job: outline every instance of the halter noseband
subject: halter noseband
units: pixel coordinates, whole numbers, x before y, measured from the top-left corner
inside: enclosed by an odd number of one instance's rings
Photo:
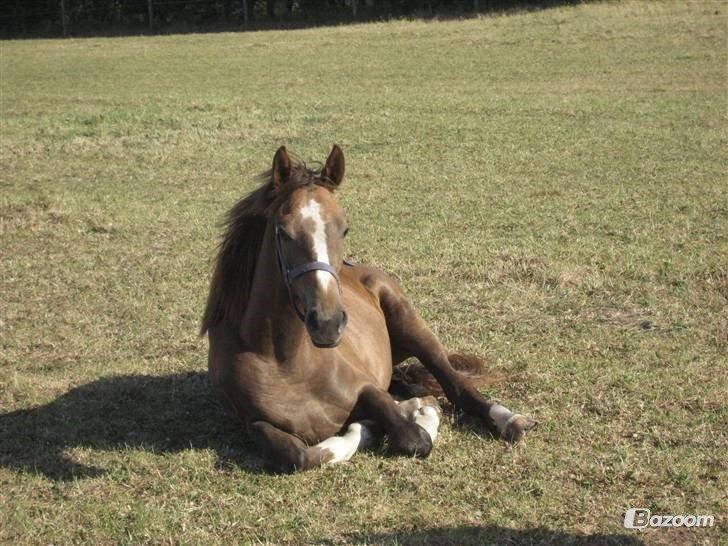
[[[339,275],[334,267],[329,263],[318,261],[307,262],[293,268],[289,267],[282,249],[282,240],[281,231],[277,222],[275,224],[275,243],[276,253],[283,281],[287,289],[291,305],[299,318],[305,322],[305,316],[298,308],[294,302],[291,287],[292,281],[306,273],[319,270],[328,272],[333,276],[336,281],[339,292],[341,295],[341,287]]]

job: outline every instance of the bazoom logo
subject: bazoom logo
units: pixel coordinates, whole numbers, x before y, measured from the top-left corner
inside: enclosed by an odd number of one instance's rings
[[[651,515],[650,509],[640,508],[630,508],[625,512],[624,527],[630,529],[637,529],[641,530],[647,527],[714,527],[714,515]]]

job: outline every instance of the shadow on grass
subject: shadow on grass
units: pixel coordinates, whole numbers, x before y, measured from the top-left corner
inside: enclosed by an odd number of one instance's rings
[[[88,448],[104,451],[139,449],[155,453],[174,453],[187,449],[213,449],[218,454],[218,467],[238,466],[252,472],[267,472],[265,465],[240,422],[218,399],[210,387],[206,373],[193,372],[163,376],[131,375],[106,377],[75,388],[47,404],[35,408],[0,414],[0,465],[8,468],[43,474],[54,480],[82,479],[104,474],[105,470],[77,462],[67,452],[74,448]],[[487,439],[495,439],[478,420],[458,413],[453,424],[458,429],[471,431]],[[412,391],[402,398],[419,395]]]
[[[440,528],[397,534],[367,534],[351,535],[347,537],[352,543],[377,544],[386,544],[406,546],[437,545],[479,546],[486,545],[544,545],[587,546],[633,546],[644,545],[643,541],[633,535],[623,534],[593,534],[589,535],[568,533],[551,530],[546,528],[514,529],[490,525],[482,527],[472,526],[449,528]]]
[[[141,449],[157,453],[172,453],[187,449],[215,449],[221,466],[231,463],[255,472],[263,472],[260,460],[255,454],[241,423],[219,402],[209,386],[206,373],[189,373],[164,376],[131,375],[103,378],[73,389],[52,402],[36,408],[0,414],[0,465],[8,468],[41,473],[54,480],[66,480],[101,475],[105,470],[76,463],[65,453],[68,449],[84,447],[100,450]]]

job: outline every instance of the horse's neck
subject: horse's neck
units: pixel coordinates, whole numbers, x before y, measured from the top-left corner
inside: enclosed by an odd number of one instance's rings
[[[280,269],[276,258],[274,229],[271,222],[268,222],[257,263],[248,302],[241,326],[241,334],[257,351],[268,352],[275,350],[274,344],[279,343],[281,339],[287,340],[287,345],[294,345],[299,338],[305,334],[305,327],[295,313],[290,303],[288,291],[283,281]]]

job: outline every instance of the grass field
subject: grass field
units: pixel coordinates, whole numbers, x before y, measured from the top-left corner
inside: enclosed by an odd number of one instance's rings
[[[11,544],[265,543],[538,544],[726,544],[728,283],[727,6],[721,2],[605,3],[443,22],[408,21],[295,31],[101,39],[2,42],[1,51],[0,219],[2,292],[0,309],[0,542]],[[349,256],[379,265],[399,277],[416,305],[449,347],[483,354],[501,379],[487,394],[540,420],[540,426],[516,450],[479,434],[471,425],[449,418],[429,460],[384,457],[382,453],[359,453],[350,463],[291,476],[268,476],[239,426],[217,405],[205,382],[207,341],[196,336],[222,213],[253,186],[252,175],[269,167],[275,147],[283,143],[304,159],[323,160],[334,141],[344,147],[348,171],[340,196],[350,216]],[[714,529],[627,531],[621,526],[626,508],[643,506],[662,514],[714,514]]]

